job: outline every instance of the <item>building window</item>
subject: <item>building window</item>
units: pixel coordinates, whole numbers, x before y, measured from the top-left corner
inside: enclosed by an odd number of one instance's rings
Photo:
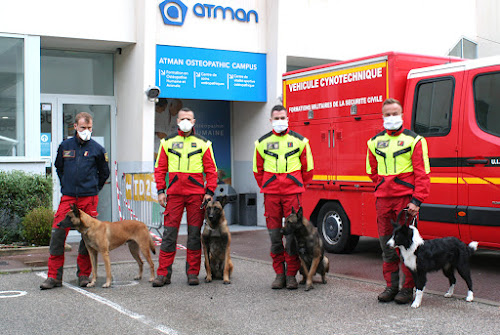
[[[4,37],[0,36],[0,156],[25,156],[24,98],[24,89],[25,85],[24,72],[24,38],[18,38]]]
[[[114,96],[113,59],[113,55],[105,53],[82,52],[70,51],[41,49],[41,93],[54,94],[93,95],[110,96]]]
[[[436,80],[425,80],[416,85],[416,99],[414,107],[414,113],[412,123],[412,129],[418,134],[424,136],[443,136],[449,133],[451,126],[451,119],[453,102],[454,80],[451,78],[440,78]]]
[[[481,129],[493,135],[500,136],[500,97],[498,93],[500,90],[500,73],[491,73],[480,75],[475,78],[473,86],[474,88],[475,115],[478,124]]]

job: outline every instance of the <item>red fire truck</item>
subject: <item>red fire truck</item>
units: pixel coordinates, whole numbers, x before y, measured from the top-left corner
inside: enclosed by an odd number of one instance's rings
[[[304,212],[318,228],[328,252],[350,252],[356,245],[360,236],[377,237],[374,185],[366,174],[366,141],[383,130],[381,110],[382,103],[387,97],[395,98],[402,102],[404,126],[425,137],[428,144],[431,169],[431,194],[421,206],[419,221],[419,229],[424,238],[455,236],[467,243],[474,240],[483,248],[500,249],[500,58],[488,58],[464,61],[456,58],[427,56],[391,52],[294,71],[283,74],[283,102],[287,109],[291,128],[309,139],[315,162],[314,178],[303,196]]]

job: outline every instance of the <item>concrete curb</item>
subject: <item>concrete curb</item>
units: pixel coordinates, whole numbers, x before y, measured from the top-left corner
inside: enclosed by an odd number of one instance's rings
[[[32,254],[48,253],[49,251],[49,246],[40,246],[38,247],[34,247],[4,248],[0,248],[0,257],[5,256],[21,255]],[[67,244],[65,246],[65,251],[67,252],[72,250],[72,249],[71,245]]]

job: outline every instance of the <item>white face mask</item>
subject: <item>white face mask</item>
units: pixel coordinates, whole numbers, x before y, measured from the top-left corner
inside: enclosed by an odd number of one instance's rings
[[[288,120],[273,120],[272,122],[272,126],[273,130],[277,133],[280,133],[284,131],[288,128]]]
[[[393,116],[383,117],[384,122],[383,123],[385,129],[390,130],[395,130],[399,129],[402,125],[403,124],[402,115],[395,115]]]
[[[91,137],[92,132],[87,129],[83,130],[85,131],[77,131],[79,136],[81,140],[85,141],[89,141]]]
[[[185,119],[178,123],[178,126],[180,130],[186,133],[192,130],[192,129],[194,125],[189,120]]]

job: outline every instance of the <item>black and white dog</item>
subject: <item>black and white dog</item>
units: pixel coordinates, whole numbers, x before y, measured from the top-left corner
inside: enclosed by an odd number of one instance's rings
[[[442,270],[444,274],[449,280],[450,286],[444,297],[452,297],[456,281],[454,273],[456,269],[460,275],[465,281],[468,287],[468,293],[465,300],[469,302],[473,301],[473,289],[470,271],[469,259],[472,253],[477,250],[478,242],[471,242],[468,246],[457,238],[453,237],[448,237],[424,241],[416,227],[412,225],[408,225],[406,221],[403,226],[393,221],[394,231],[392,237],[387,243],[388,247],[399,248],[404,263],[413,274],[416,287],[416,295],[411,307],[416,308],[420,307],[426,282],[427,280],[426,276],[428,272]],[[399,222],[400,215],[399,214],[397,222]]]

